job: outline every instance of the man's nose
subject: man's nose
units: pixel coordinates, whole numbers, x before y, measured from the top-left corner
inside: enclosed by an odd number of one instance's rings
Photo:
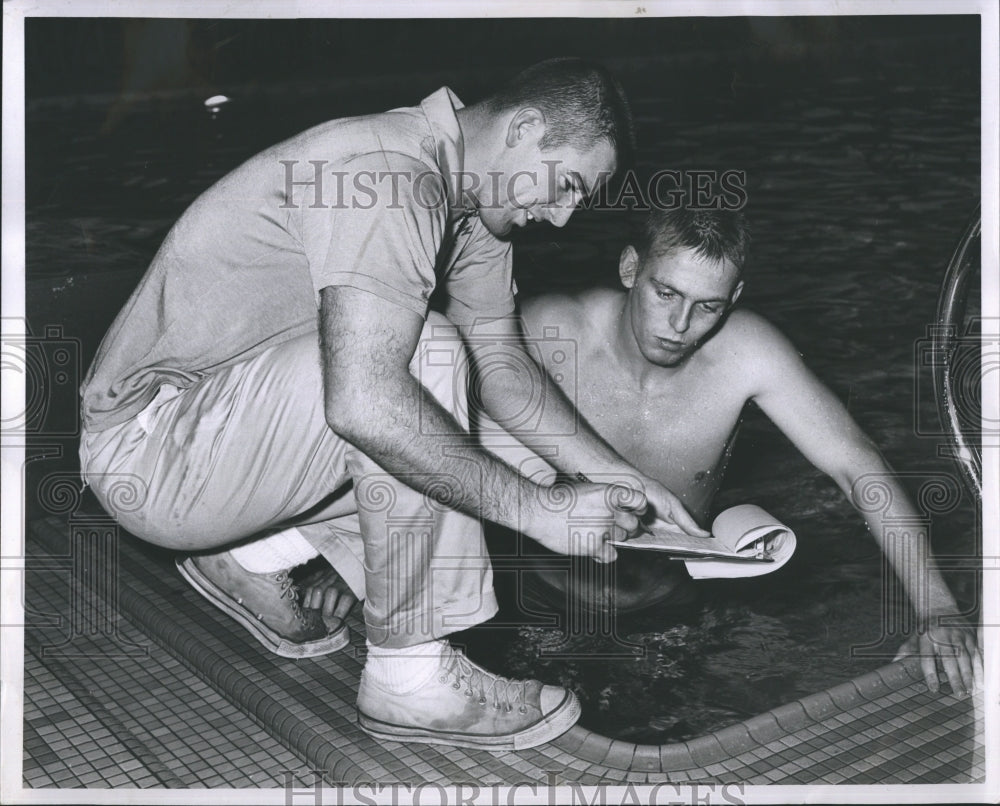
[[[683,334],[689,328],[692,309],[692,305],[685,302],[675,308],[671,315],[670,324],[674,331],[679,334]]]

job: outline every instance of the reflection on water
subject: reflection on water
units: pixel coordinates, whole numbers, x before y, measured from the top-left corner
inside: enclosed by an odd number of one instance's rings
[[[914,362],[933,318],[940,275],[979,192],[979,80],[963,63],[948,72],[926,66],[916,54],[896,52],[876,69],[809,74],[809,69],[743,68],[738,80],[711,86],[680,85],[661,63],[625,75],[641,125],[643,166],[746,170],[753,246],[743,303],[767,315],[790,336],[818,375],[833,388],[915,491],[925,479],[955,470],[937,454],[936,420],[929,373]],[[745,421],[719,504],[757,502],[793,528],[800,540],[796,558],[775,575],[752,580],[705,583],[700,602],[681,612],[646,612],[621,621],[617,635],[646,649],[641,657],[599,657],[604,639],[562,636],[536,626],[496,630],[485,643],[470,636],[473,650],[498,670],[561,682],[577,690],[586,704],[584,724],[635,741],[661,741],[692,736],[838,682],[886,662],[900,641],[895,634],[882,641],[881,564],[874,542],[835,486],[811,468],[768,422],[751,409]],[[211,182],[253,152],[320,120],[415,101],[386,92],[330,97],[294,88],[282,93],[236,94],[213,118],[196,98],[136,103],[111,131],[102,130],[108,109],[98,103],[28,108],[28,310],[33,324],[62,323],[67,333],[82,338],[85,362],[178,214]],[[613,282],[623,231],[619,216],[587,210],[561,231],[536,229],[518,241],[516,271],[522,293]],[[961,554],[974,552],[979,521],[969,499],[934,519],[932,536],[938,552]],[[965,603],[975,604],[975,579],[960,575],[950,580]],[[541,651],[555,644],[591,658],[568,660]],[[865,657],[852,657],[852,646],[872,645]],[[672,103],[666,91],[684,95]]]

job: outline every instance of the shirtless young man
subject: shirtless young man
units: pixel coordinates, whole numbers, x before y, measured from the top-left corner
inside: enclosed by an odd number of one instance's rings
[[[521,306],[527,335],[541,337],[545,328],[558,328],[558,337],[576,342],[577,364],[575,395],[578,410],[598,433],[641,471],[673,490],[693,515],[704,523],[721,478],[744,406],[752,400],[816,467],[831,477],[859,512],[903,583],[921,625],[920,636],[905,651],[919,651],[928,687],[936,691],[935,657],[940,658],[955,693],[972,689],[974,665],[982,666],[974,633],[968,628],[942,625],[940,617],[956,615],[958,606],[937,571],[911,561],[883,541],[883,521],[918,514],[877,449],[830,390],[807,367],[791,342],[762,316],[734,306],[743,290],[742,272],[748,239],[742,215],[728,210],[651,210],[640,236],[620,253],[619,274],[626,291],[594,290],[579,294],[539,296]],[[643,552],[619,552],[614,599],[618,609],[631,609],[666,599],[686,575],[680,564]],[[883,512],[860,508],[856,498],[868,475],[891,487],[889,507]],[[608,588],[569,581],[570,596],[587,596],[589,606],[607,605]],[[568,576],[564,570],[537,572],[565,603]],[[931,558],[923,537],[914,537],[910,556]]]

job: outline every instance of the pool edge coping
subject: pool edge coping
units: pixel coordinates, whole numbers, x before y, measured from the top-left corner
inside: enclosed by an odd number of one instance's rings
[[[886,665],[834,686],[781,705],[745,720],[688,740],[659,744],[635,743],[603,736],[595,731],[577,725],[550,743],[568,754],[585,761],[626,772],[665,773],[704,768],[765,745],[779,737],[818,723],[824,719],[922,680],[919,658],[910,657]],[[657,755],[659,766],[651,765]]]

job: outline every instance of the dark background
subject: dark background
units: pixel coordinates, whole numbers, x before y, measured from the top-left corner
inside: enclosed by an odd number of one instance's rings
[[[26,20],[26,73],[28,98],[102,92],[216,88],[308,79],[318,82],[367,81],[435,72],[464,75],[476,86],[530,63],[556,55],[591,56],[618,65],[645,57],[702,56],[706,71],[727,70],[745,61],[767,61],[787,67],[804,58],[823,66],[828,74],[844,70],[843,56],[850,53],[853,63],[878,63],[882,56],[880,42],[921,49],[921,59],[931,68],[954,70],[955,52],[939,47],[943,36],[978,37],[979,16],[934,16],[925,16],[564,19],[268,20],[101,19],[33,18]],[[978,52],[968,50],[965,55],[978,64]],[[801,73],[803,79],[816,80],[814,73]]]

